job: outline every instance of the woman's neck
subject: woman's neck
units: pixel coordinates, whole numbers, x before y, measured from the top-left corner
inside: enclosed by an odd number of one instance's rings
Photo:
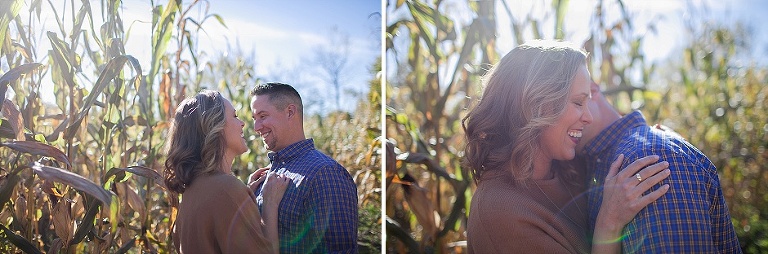
[[[535,158],[533,164],[533,171],[530,179],[537,180],[542,180],[551,179],[555,176],[551,168],[552,160],[544,158],[541,154],[537,154]]]
[[[232,168],[234,157],[235,156],[231,156],[225,153],[222,159],[220,167],[221,171],[227,174],[231,174],[232,172]]]

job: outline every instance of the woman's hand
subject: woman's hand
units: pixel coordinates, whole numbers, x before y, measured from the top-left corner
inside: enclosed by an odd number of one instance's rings
[[[669,163],[665,161],[650,165],[660,158],[656,155],[648,156],[637,160],[619,172],[618,169],[624,159],[624,155],[619,155],[612,164],[603,186],[603,197],[596,223],[596,228],[594,237],[595,243],[609,243],[618,238],[625,225],[633,219],[638,212],[667,192],[669,188],[668,183],[646,195],[642,195],[670,175]]]
[[[261,168],[250,174],[248,178],[248,182],[247,186],[251,189],[252,192],[255,192],[258,187],[266,178],[267,177],[264,177],[270,169],[270,167],[264,167],[266,168]]]
[[[266,182],[264,182],[264,187],[262,193],[264,201],[267,205],[271,205],[278,206],[288,186],[288,185],[292,183],[290,178],[280,174],[270,171],[266,176]]]

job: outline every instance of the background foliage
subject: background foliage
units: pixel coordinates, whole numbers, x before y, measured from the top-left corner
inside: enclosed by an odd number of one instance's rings
[[[142,66],[123,46],[129,34],[121,16],[121,1],[35,1],[12,0],[0,2],[0,80],[0,159],[0,253],[140,253],[173,253],[169,229],[177,214],[178,197],[167,193],[160,174],[164,160],[162,149],[170,117],[180,101],[203,88],[220,90],[246,118],[250,117],[248,91],[260,78],[253,76],[254,60],[236,49],[227,49],[230,54],[220,54],[213,62],[201,63],[197,57],[216,52],[204,52],[196,46],[198,37],[206,35],[201,24],[214,21],[226,28],[223,16],[207,12],[210,2],[170,0],[163,4],[152,4],[152,39],[147,48],[151,53],[150,65]],[[360,210],[360,236],[358,241],[361,251],[377,253],[381,249],[380,188],[381,145],[378,110],[381,104],[379,73],[381,68],[379,59],[371,64],[370,84],[368,98],[362,98],[353,112],[328,112],[322,115],[307,115],[305,125],[309,137],[314,137],[320,149],[336,159],[349,170],[358,186]],[[267,165],[266,152],[253,130],[251,121],[246,121],[245,134],[251,151],[235,159],[235,174],[242,179],[257,168]],[[52,9],[59,30],[44,31],[39,13],[44,9]],[[52,104],[40,100],[41,85],[53,84],[56,99]],[[50,41],[50,48],[45,48],[43,41]]]
[[[563,18],[567,12],[568,1],[548,1],[534,6],[544,10],[543,15],[513,16],[512,7],[505,1],[469,1],[466,8],[454,1],[426,1],[394,0],[386,2],[388,14],[386,46],[389,72],[387,90],[386,134],[387,138],[386,198],[386,246],[388,252],[445,253],[464,253],[466,243],[465,227],[475,183],[460,165],[463,149],[463,134],[459,121],[482,91],[479,79],[504,52],[497,52],[497,34],[502,30],[512,31],[515,46],[531,39],[571,39]],[[590,33],[583,46],[591,54],[590,73],[621,112],[641,110],[651,124],[660,123],[671,127],[708,155],[718,168],[723,189],[740,242],[745,253],[768,252],[768,186],[758,183],[768,180],[767,124],[766,120],[768,69],[751,61],[749,31],[740,24],[721,24],[707,20],[705,11],[686,20],[686,31],[679,31],[693,39],[681,50],[660,61],[650,62],[642,48],[644,37],[634,32],[642,27],[655,32],[659,19],[643,24],[636,23],[634,13],[620,0],[596,1],[589,24]],[[501,27],[497,15],[504,15],[511,21],[509,27]],[[618,20],[604,17],[609,11],[620,14]]]

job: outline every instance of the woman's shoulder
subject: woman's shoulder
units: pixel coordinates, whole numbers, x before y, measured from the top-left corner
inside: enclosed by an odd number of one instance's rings
[[[204,174],[197,177],[185,193],[190,192],[199,193],[209,197],[214,200],[229,197],[239,197],[248,196],[249,189],[243,182],[233,175],[229,174],[216,172],[215,173]],[[225,200],[217,200],[221,202]]]
[[[223,184],[227,184],[227,186],[221,186],[222,188],[227,187],[236,183],[244,184],[242,181],[233,175],[219,172],[215,172],[217,173],[211,173],[204,175],[209,182],[214,183]]]

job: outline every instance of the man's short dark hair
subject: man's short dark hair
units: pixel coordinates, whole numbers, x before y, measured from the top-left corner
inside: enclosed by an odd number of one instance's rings
[[[251,96],[255,96],[268,95],[271,103],[277,108],[281,110],[286,108],[291,103],[296,105],[298,110],[301,115],[303,115],[303,106],[301,98],[298,92],[291,86],[287,84],[276,82],[270,82],[266,83],[261,83],[256,85],[251,91]]]

